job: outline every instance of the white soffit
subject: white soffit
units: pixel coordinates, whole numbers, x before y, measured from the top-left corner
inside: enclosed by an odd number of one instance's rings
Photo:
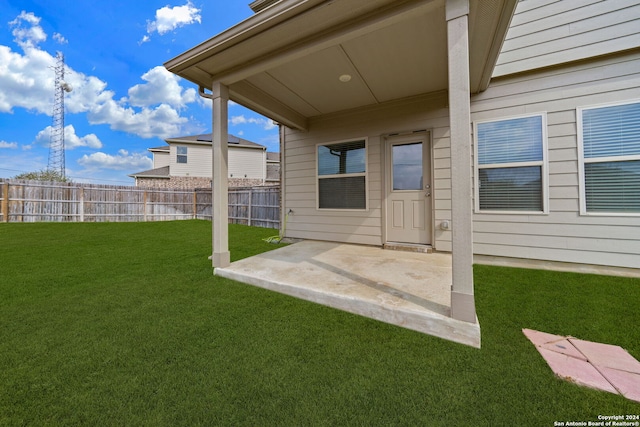
[[[365,82],[358,76],[358,72],[344,53],[340,46],[334,46],[269,71],[271,76],[301,98],[305,100],[316,110],[323,114],[334,112],[343,109],[349,109],[364,105],[375,104],[377,101],[369,90]],[[349,75],[353,78],[345,84],[339,80],[340,75]]]
[[[331,1],[311,0],[283,1],[264,11],[280,18],[279,22],[268,25],[269,21],[246,21],[166,63],[169,70],[207,88],[214,80],[229,85],[231,99],[288,126],[305,128],[307,118],[447,89],[447,44],[445,12],[445,0],[335,0]],[[470,27],[470,59],[472,91],[483,90],[486,86],[517,0],[471,0]],[[306,4],[310,7],[285,19],[273,12],[292,10]],[[340,81],[340,76],[349,76],[345,82]]]
[[[447,88],[446,37],[446,24],[444,20],[444,7],[414,15],[410,19],[352,39],[269,70],[257,77],[248,79],[252,84],[282,102],[293,107],[308,117],[384,102],[409,96],[442,90]],[[351,81],[341,82],[338,78],[345,74],[351,76]],[[416,43],[417,38],[423,42]]]
[[[445,13],[444,6],[439,8],[415,15],[405,21],[343,43],[344,50],[355,66],[378,102],[383,102],[415,95],[443,90],[447,88],[447,47]]]

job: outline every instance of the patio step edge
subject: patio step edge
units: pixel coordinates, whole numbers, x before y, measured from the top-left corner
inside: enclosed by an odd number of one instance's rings
[[[418,312],[411,310],[387,307],[343,295],[334,294],[307,289],[303,289],[271,280],[267,280],[244,273],[240,273],[228,268],[215,268],[214,274],[221,277],[269,290],[355,314],[444,339],[478,348],[481,346],[480,327],[478,322],[471,323],[458,320],[433,312]]]

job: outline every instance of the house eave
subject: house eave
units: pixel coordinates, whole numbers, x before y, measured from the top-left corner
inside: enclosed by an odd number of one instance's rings
[[[183,71],[203,60],[212,56],[221,51],[226,50],[267,30],[327,0],[283,0],[263,11],[250,17],[228,29],[190,49],[168,61],[164,65],[167,70],[178,75],[182,75]],[[199,85],[209,88],[212,80],[206,79],[199,80],[186,78]]]
[[[170,177],[169,176],[149,175],[144,175],[130,174],[126,176],[128,176],[132,178],[139,179],[170,179]]]
[[[257,13],[273,5],[279,1],[281,0],[256,0],[249,4],[249,7],[256,13]]]
[[[382,87],[378,77],[374,87],[370,84],[372,70],[381,69],[380,61],[368,64],[360,58],[360,63],[355,63],[342,46],[367,37],[384,34],[395,38],[405,52],[404,58],[422,58],[430,54],[438,54],[429,60],[435,64],[442,64],[446,57],[440,22],[444,23],[444,0],[343,0],[281,0],[225,31],[213,37],[165,63],[167,69],[207,90],[215,83],[226,86],[231,100],[288,127],[303,130],[308,129],[311,118],[339,111],[383,103],[393,99]],[[484,0],[470,3],[470,93],[483,92],[488,86],[507,30],[518,0]],[[333,87],[319,95],[308,96],[314,91],[288,85],[298,83],[295,76],[304,60],[320,57],[322,52],[336,48],[342,50],[355,70],[354,80],[369,90],[369,100],[363,91],[357,102],[342,102],[337,100],[330,104],[319,96],[329,97],[340,93],[340,88]],[[436,74],[430,72],[430,67],[421,62],[423,81],[411,80],[410,91],[404,85],[403,72],[389,76],[389,85],[397,79],[403,90],[394,93],[397,99],[421,95],[446,89],[446,68],[437,67]],[[402,30],[406,22],[412,22],[412,33],[425,43],[412,43],[396,35],[398,31],[384,31],[393,27]],[[319,82],[309,77],[307,84],[313,86]],[[290,73],[286,79],[280,78],[284,69]],[[442,20],[433,21],[433,17],[441,14]],[[433,27],[424,23],[437,23]],[[364,70],[358,67],[370,67]]]
[[[203,135],[194,135],[192,136],[185,136],[169,138],[164,140],[169,144],[197,145],[211,146],[213,141],[198,139],[197,138]],[[266,150],[266,147],[262,145],[230,135],[229,136],[238,140],[238,142],[236,143],[229,141],[228,143],[228,147],[234,147],[246,149],[253,149]]]
[[[471,93],[479,93],[484,91],[489,87],[506,35],[511,23],[518,0],[504,1],[499,17],[495,32],[489,47],[484,66],[477,85],[471,87]],[[470,54],[473,61],[473,50]]]

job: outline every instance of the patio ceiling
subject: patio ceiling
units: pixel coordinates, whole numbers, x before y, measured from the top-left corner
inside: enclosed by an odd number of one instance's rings
[[[413,96],[446,90],[448,86],[447,63],[447,28],[445,16],[445,0],[283,0],[168,62],[166,68],[203,88],[210,89],[215,81],[228,86],[230,99],[290,127],[307,129],[309,118]],[[483,0],[470,2],[469,26],[471,87],[473,92],[483,91],[488,83],[517,0]]]

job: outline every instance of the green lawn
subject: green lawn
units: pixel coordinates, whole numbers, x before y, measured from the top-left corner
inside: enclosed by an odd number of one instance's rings
[[[615,395],[589,389],[556,379],[520,329],[529,328],[624,346],[635,357],[640,359],[640,280],[481,266],[475,267],[477,307],[482,330],[482,350],[475,349],[213,276],[210,265],[210,222],[201,221],[145,223],[57,224],[0,224],[0,425],[184,426],[205,425],[256,426],[373,426],[459,426],[493,425],[553,426],[555,421],[596,421],[598,415],[640,414],[640,405]],[[261,239],[273,235],[275,230],[230,226],[231,256],[236,259],[275,248]]]

